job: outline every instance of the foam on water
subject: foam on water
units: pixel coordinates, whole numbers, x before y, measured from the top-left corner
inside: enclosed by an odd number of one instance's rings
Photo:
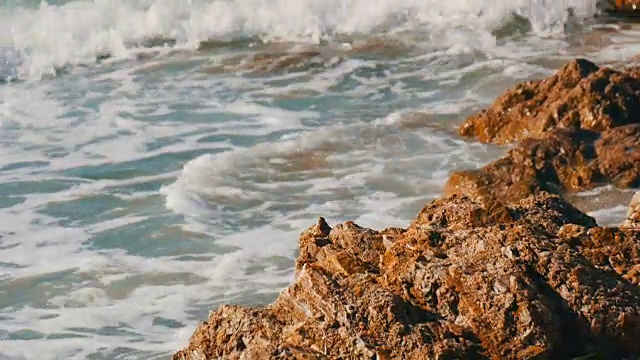
[[[178,0],[96,0],[0,11],[0,25],[11,31],[0,32],[0,75],[24,80],[0,86],[0,356],[14,359],[119,358],[160,358],[184,345],[199,320],[220,303],[266,304],[291,281],[298,233],[322,215],[332,224],[352,219],[366,227],[405,226],[425,202],[439,195],[450,171],[477,167],[502,154],[503,149],[460,140],[451,134],[457,120],[492,101],[497,94],[516,81],[547,75],[574,50],[556,30],[567,4],[589,10],[578,1],[548,3],[542,19],[533,16],[537,34],[497,36],[495,32],[517,20],[512,13],[528,16],[542,8],[530,8],[529,1],[305,0],[182,1]],[[355,52],[328,66],[292,72],[280,71],[256,75],[237,70],[208,74],[207,69],[239,56],[295,46],[284,40],[332,53],[381,39],[399,39],[410,48],[400,54]],[[624,41],[597,54],[603,59],[619,59]],[[211,50],[193,51],[203,41],[222,43]],[[95,58],[109,53],[116,58],[96,65]],[[161,51],[163,55],[137,58],[140,53]]]
[[[38,78],[56,73],[59,69],[69,65],[95,62],[96,57],[106,53],[118,58],[125,58],[136,52],[145,41],[155,38],[172,40],[178,48],[196,48],[202,41],[232,39],[257,36],[266,41],[282,40],[312,42],[330,39],[337,34],[360,34],[383,33],[388,34],[410,30],[418,30],[430,37],[432,42],[444,45],[484,42],[493,39],[487,33],[499,26],[516,11],[531,18],[535,29],[543,32],[560,26],[567,6],[578,7],[578,13],[588,15],[594,0],[570,0],[547,2],[539,0],[493,1],[451,0],[385,0],[372,2],[367,0],[236,0],[232,1],[178,0],[94,0],[90,1],[70,1],[60,6],[43,4],[36,9],[20,8],[0,8],[0,22],[8,31],[0,31],[0,53],[5,62],[2,74],[24,78]]]

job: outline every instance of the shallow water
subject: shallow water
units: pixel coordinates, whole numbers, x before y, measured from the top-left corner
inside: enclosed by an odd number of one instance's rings
[[[635,29],[566,34],[560,32],[564,4],[530,8],[529,1],[500,2],[391,0],[387,1],[342,0],[124,1],[98,0],[0,10],[0,24],[9,31],[0,31],[0,73],[6,81],[0,88],[0,359],[161,359],[186,344],[197,323],[220,303],[267,304],[291,281],[298,234],[322,215],[332,224],[350,219],[368,227],[405,226],[426,202],[440,195],[450,171],[477,167],[501,155],[504,149],[464,141],[455,136],[455,127],[466,116],[491,103],[498,94],[516,82],[549,75],[571,57],[582,56],[613,65],[640,52]],[[604,222],[616,222],[624,214],[605,211]],[[585,2],[571,1],[585,15],[591,8]]]

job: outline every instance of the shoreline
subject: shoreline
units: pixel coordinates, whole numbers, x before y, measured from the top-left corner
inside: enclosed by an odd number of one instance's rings
[[[173,360],[199,359],[283,358],[292,359],[355,358],[379,359],[408,358],[561,358],[596,355],[611,358],[640,356],[640,213],[631,210],[620,226],[599,226],[593,218],[578,210],[589,211],[594,199],[583,192],[598,189],[616,196],[598,200],[600,205],[621,202],[632,197],[632,191],[616,191],[640,186],[640,101],[640,67],[619,71],[600,67],[584,58],[571,61],[549,78],[520,83],[504,93],[486,109],[468,118],[459,128],[462,138],[501,145],[516,144],[502,157],[477,170],[450,173],[443,196],[427,204],[407,228],[366,229],[349,222],[331,227],[323,218],[301,234],[294,282],[267,307],[244,307],[224,305],[211,313],[208,321],[199,325],[186,348],[174,354]]]

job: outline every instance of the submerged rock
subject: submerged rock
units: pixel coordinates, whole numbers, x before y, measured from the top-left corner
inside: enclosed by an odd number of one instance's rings
[[[428,203],[407,229],[392,228],[378,231],[361,227],[351,222],[331,227],[322,219],[302,234],[294,281],[271,305],[261,308],[222,306],[197,328],[188,346],[174,355],[173,359],[455,359],[565,358],[587,355],[616,358],[640,354],[640,288],[638,284],[640,234],[632,228],[603,228],[558,196],[541,193],[524,199],[516,205],[488,207],[467,197],[453,196]]]
[[[308,71],[318,69],[333,68],[343,63],[346,59],[364,57],[374,55],[388,57],[404,56],[412,50],[412,46],[390,38],[374,38],[365,40],[347,39],[347,46],[337,46],[333,44],[309,45],[303,46],[284,43],[273,43],[256,49],[248,54],[241,54],[227,58],[219,64],[205,69],[208,74],[217,74],[227,72],[244,72],[257,75],[286,72],[288,73]]]

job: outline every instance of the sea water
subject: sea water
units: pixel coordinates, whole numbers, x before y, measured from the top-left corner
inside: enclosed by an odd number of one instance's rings
[[[584,1],[549,2],[447,0],[97,0],[89,1],[9,2],[0,9],[0,340],[0,359],[163,359],[186,344],[196,325],[220,304],[265,305],[292,281],[298,234],[323,215],[331,224],[351,220],[368,227],[405,226],[426,202],[441,195],[444,182],[452,171],[476,168],[502,155],[505,149],[459,139],[455,129],[463,118],[490,104],[496,96],[516,82],[548,76],[574,56],[584,56],[602,63],[617,64],[640,52],[635,29],[562,33],[566,6],[573,6],[586,18],[592,6]],[[616,222],[625,210],[607,211],[607,221]]]

